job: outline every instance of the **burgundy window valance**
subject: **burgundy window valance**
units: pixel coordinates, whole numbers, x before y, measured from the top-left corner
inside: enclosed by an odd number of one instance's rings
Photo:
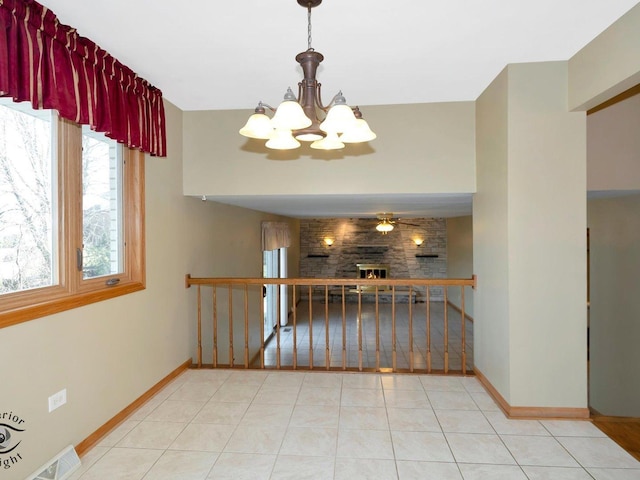
[[[16,101],[28,101],[37,109],[56,109],[62,117],[80,124],[85,124],[117,141],[157,156],[166,156],[166,138],[162,92],[137,75],[90,40],[79,35],[76,30],[59,22],[55,14],[46,7],[32,0],[0,0],[0,96],[10,96]]]

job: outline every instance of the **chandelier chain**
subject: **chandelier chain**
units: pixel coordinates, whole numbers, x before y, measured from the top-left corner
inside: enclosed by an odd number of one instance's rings
[[[312,50],[311,43],[312,45],[312,35],[311,14],[311,4],[309,4],[308,7],[308,50]]]

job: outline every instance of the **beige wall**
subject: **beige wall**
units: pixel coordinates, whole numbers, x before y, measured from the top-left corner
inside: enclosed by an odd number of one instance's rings
[[[570,59],[569,64],[569,95],[568,104],[570,110],[586,110],[594,107],[616,95],[640,83],[640,57],[638,50],[640,43],[640,4],[634,7]]]
[[[508,153],[508,70],[504,69],[481,95],[476,102],[476,149],[477,191],[473,199],[473,271],[479,277],[474,295],[474,364],[483,373],[506,400],[510,403],[510,370],[508,265],[508,171],[507,167]]]
[[[586,219],[586,124],[585,113],[567,113],[567,62],[548,62],[544,63],[510,65],[478,100],[478,192],[474,199],[474,269],[479,279],[475,299],[475,363],[512,406],[569,407],[586,408],[586,300],[584,286],[586,271],[584,258]]]
[[[620,190],[640,190],[640,94],[587,116],[587,123],[587,185],[589,191]]]
[[[147,290],[6,328],[0,330],[0,348],[4,362],[1,384],[3,409],[12,410],[26,420],[26,430],[20,448],[24,460],[12,468],[10,478],[23,478],[69,444],[77,444],[183,362],[195,355],[195,289],[184,289],[184,274],[189,273],[195,276],[226,275],[260,275],[261,257],[259,246],[261,215],[243,209],[202,202],[182,195],[182,112],[167,103],[168,158],[146,158],[147,266]],[[63,388],[67,389],[68,403],[50,414],[47,409],[47,397]]]
[[[471,192],[475,191],[474,120],[474,102],[459,102],[415,105],[373,106],[362,108],[367,120],[378,135],[378,139],[363,146],[348,146],[344,151],[353,153],[344,157],[342,152],[321,152],[312,150],[307,147],[287,152],[280,152],[266,149],[262,141],[247,139],[237,133],[251,112],[247,111],[193,111],[184,113],[184,193],[190,195],[214,194],[219,195],[355,194],[397,193],[400,184],[403,193],[450,193]]]
[[[626,197],[589,200],[588,205],[588,223],[590,230],[591,287],[590,304],[590,406],[605,415],[640,417],[640,371],[637,367],[640,363],[640,300],[637,277],[640,267],[640,194]]]
[[[469,278],[474,274],[473,267],[473,221],[471,216],[465,216],[463,217],[455,217],[446,219],[447,241],[447,276],[451,278]],[[474,314],[474,304],[473,289],[470,287],[465,287],[465,313],[472,317]],[[459,308],[462,306],[460,289],[455,289],[449,289],[449,300]]]
[[[538,64],[522,64],[509,66],[509,149],[508,160],[509,282],[511,357],[511,404],[568,407],[586,407],[586,294],[585,289],[586,267],[585,261],[586,243],[586,117],[583,112],[567,113],[567,62],[549,62]]]

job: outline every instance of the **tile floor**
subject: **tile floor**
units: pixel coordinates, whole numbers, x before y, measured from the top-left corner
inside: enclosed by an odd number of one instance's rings
[[[324,303],[312,302],[312,336],[309,335],[309,303],[304,301],[298,304],[296,326],[297,364],[301,366],[310,366],[310,345],[313,352],[313,367],[325,366],[327,344],[329,348],[329,361],[331,366],[338,367],[342,365],[343,345],[342,307],[340,302],[329,304],[329,321],[326,320]],[[390,304],[379,304],[379,329],[376,329],[375,304],[363,303],[361,307],[361,322],[358,324],[358,304],[348,303],[346,309],[345,336],[346,363],[348,368],[357,368],[359,364],[359,327],[362,340],[362,368],[376,368],[376,334],[379,334],[379,354],[380,368],[392,368],[392,317]],[[411,312],[413,339],[413,369],[427,370],[427,338],[426,303],[418,303],[410,305],[406,304],[396,304],[396,365],[398,369],[409,369],[410,362],[409,343],[409,312]],[[430,302],[430,323],[432,370],[444,370],[444,302]],[[461,371],[461,314],[449,306],[447,319],[449,363],[449,369]],[[289,324],[280,330],[281,366],[293,366],[293,322],[290,317]],[[465,326],[465,344],[467,369],[472,370],[473,360],[473,323],[466,319]],[[265,366],[276,366],[277,342],[274,334],[265,347]],[[254,366],[260,366],[257,358]]]
[[[190,480],[330,479],[511,480],[640,480],[640,464],[589,422],[512,420],[506,418],[474,377],[239,370],[189,370],[173,381],[83,456],[83,466],[71,477],[75,480],[153,479]]]

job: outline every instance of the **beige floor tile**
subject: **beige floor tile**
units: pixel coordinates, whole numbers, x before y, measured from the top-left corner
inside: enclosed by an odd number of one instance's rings
[[[107,452],[82,476],[82,480],[137,480],[141,479],[160,457],[164,453],[163,450],[153,449],[129,448],[112,448]]]
[[[485,411],[502,411],[498,405],[488,393],[482,392],[470,391],[469,393],[480,410]]]
[[[337,458],[335,464],[335,480],[392,480],[398,478],[396,470],[396,463],[392,460],[357,459]]]
[[[246,403],[209,402],[199,411],[192,421],[194,423],[201,423],[224,424],[235,425],[239,424],[250,404]]]
[[[378,430],[389,430],[389,426],[388,422],[386,409],[378,407],[340,407],[339,429]]]
[[[640,469],[640,463],[608,437],[603,438],[597,437],[557,437],[557,439],[583,467],[608,468],[631,468]]]
[[[340,374],[319,372],[310,372],[306,373],[303,382],[303,387],[307,386],[319,388],[319,387],[326,388],[342,388],[342,375]]]
[[[337,428],[340,416],[340,407],[336,406],[308,405],[296,405],[290,419],[289,425],[296,427],[314,427]]]
[[[463,383],[464,378],[436,375],[432,375],[428,376],[422,376],[421,381],[426,391],[466,391],[465,386]],[[479,391],[485,391],[483,389]]]
[[[636,469],[594,468],[589,468],[588,471],[593,477],[596,480],[636,480],[640,479],[640,469]]]
[[[109,447],[113,447],[132,430],[140,423],[140,421],[130,420],[125,420],[113,430],[97,444],[98,446]]]
[[[516,460],[519,465],[570,467],[580,467],[577,463],[554,437],[531,436],[524,436],[506,435],[501,437],[503,441]]]
[[[463,476],[464,480],[527,480],[527,477],[519,466],[500,465],[492,465],[468,464],[460,463],[458,466]]]
[[[285,436],[280,449],[280,455],[326,456],[329,457],[334,457],[336,453],[336,448],[338,429],[334,428],[308,427],[291,427],[286,430]]]
[[[270,404],[254,404],[256,403],[250,405],[244,414],[240,422],[240,425],[260,425],[265,426],[269,425],[280,426],[286,426],[289,422],[293,409],[293,405],[279,405],[275,406]]]
[[[498,434],[503,435],[521,435],[544,436],[548,436],[550,435],[548,431],[539,421],[532,420],[509,419],[500,411],[491,412],[486,410],[484,414]]]
[[[385,398],[381,389],[365,389],[361,388],[355,389],[342,387],[341,404],[343,406],[368,407],[384,407],[385,403]]]
[[[219,456],[209,475],[208,479],[223,480],[268,480],[270,476],[276,459],[275,455],[228,453],[222,453]]]
[[[583,468],[570,468],[541,466],[522,466],[523,469],[529,479],[530,480],[592,480],[592,478]]]
[[[159,422],[151,422],[143,421],[124,437],[116,446],[121,447],[155,449],[166,449],[175,440],[182,430],[186,427],[187,423]]]
[[[263,386],[280,387],[300,387],[304,379],[304,375],[299,373],[279,372],[273,372],[268,375],[264,381]]]
[[[516,463],[512,456],[497,435],[479,434],[470,434],[449,433],[445,434],[456,461],[460,463],[495,464],[507,465]]]
[[[212,402],[251,403],[260,388],[260,384],[250,384],[246,385],[238,384],[229,384],[225,383],[216,392],[211,399]]]
[[[442,432],[441,428],[434,411],[429,408],[425,409],[391,408],[387,407],[387,413],[390,429],[398,431],[421,431]]]
[[[145,418],[145,421],[172,422],[183,423],[187,423],[191,421],[202,408],[205,404],[205,402],[184,401],[172,400],[166,400]]]
[[[402,390],[417,390],[424,391],[424,388],[420,378],[418,376],[400,375],[381,375],[381,379],[384,390],[391,390],[395,389]]]
[[[201,382],[199,383],[185,383],[181,386],[173,393],[168,398],[168,400],[188,401],[205,402],[209,401],[211,398],[220,387],[222,383],[211,383]]]
[[[333,457],[318,457],[296,456],[279,455],[276,460],[270,480],[332,480],[334,473],[334,465],[335,461]]]
[[[464,387],[468,392],[485,392],[485,388],[481,383],[476,377],[461,377],[460,380]]]
[[[436,410],[435,413],[439,422],[443,432],[456,433],[481,433],[494,434],[495,432],[492,426],[487,420],[482,412],[471,410]]]
[[[397,470],[399,480],[463,480],[458,468],[458,466],[454,463],[423,462],[413,461],[397,461]]]
[[[354,388],[375,389],[382,389],[382,384],[379,375],[359,374],[344,374],[342,380],[342,387],[347,388],[353,389]]]
[[[435,462],[454,462],[454,458],[443,434],[438,432],[419,432],[391,431],[395,457],[398,460],[405,460]]]
[[[477,410],[479,409],[470,394],[465,391],[429,391],[427,395],[433,409],[436,410]]]
[[[409,408],[430,408],[430,404],[425,392],[420,390],[410,390],[386,389],[384,395],[386,407]]]
[[[204,480],[207,476],[217,458],[217,453],[178,451],[166,451],[158,460],[144,477],[145,480]]]
[[[285,433],[285,427],[267,426],[245,426],[241,425],[236,428],[223,451],[231,453],[277,454],[280,448],[281,443]]]
[[[390,432],[381,430],[360,430],[340,429],[338,433],[338,442],[337,457],[350,458],[393,459],[394,455],[391,439]]]
[[[292,387],[276,386],[265,386],[263,385],[257,393],[253,401],[254,404],[275,405],[294,405],[297,399],[300,387],[296,386]]]
[[[569,437],[573,436],[582,437],[606,437],[606,434],[599,429],[592,423],[588,421],[555,420],[554,420],[544,420],[540,422],[552,435],[556,436]]]
[[[183,450],[207,452],[221,452],[224,448],[230,438],[236,427],[232,425],[202,424],[193,423],[186,426],[186,427],[168,448],[172,450]]]
[[[340,405],[341,388],[337,388],[313,387],[303,384],[297,399],[297,405]]]
[[[225,381],[225,385],[238,385],[242,386],[253,385],[262,385],[268,376],[270,372],[258,371],[253,370],[251,371],[232,371]]]

